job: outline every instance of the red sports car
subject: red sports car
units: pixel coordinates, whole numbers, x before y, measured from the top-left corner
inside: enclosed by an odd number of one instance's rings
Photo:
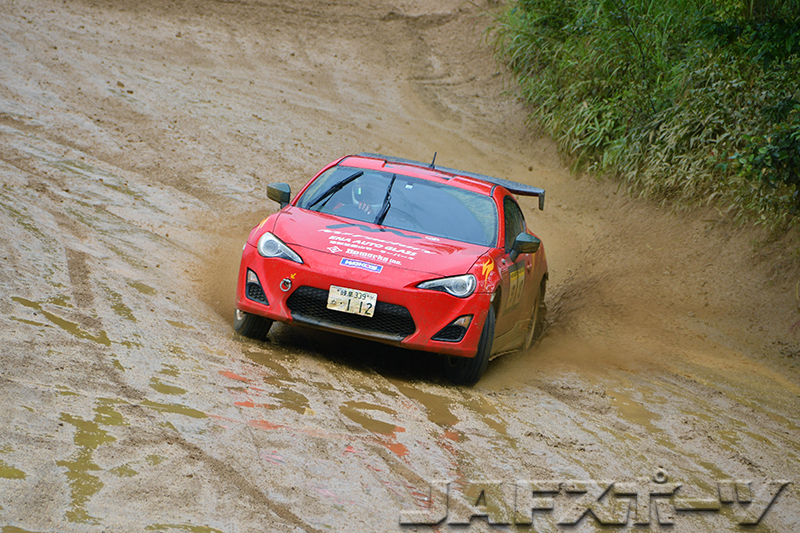
[[[267,186],[268,197],[281,204],[281,209],[254,228],[244,246],[238,280],[234,328],[239,334],[263,340],[274,321],[307,326],[447,356],[447,375],[455,384],[476,384],[493,356],[522,347],[528,349],[542,332],[546,309],[544,297],[548,271],[542,242],[527,229],[523,214],[513,194],[537,196],[542,210],[545,190],[488,176],[397,158],[364,153],[341,158],[327,165],[290,201],[290,186],[280,183]]]

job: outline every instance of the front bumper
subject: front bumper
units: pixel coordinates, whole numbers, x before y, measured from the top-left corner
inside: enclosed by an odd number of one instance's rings
[[[467,298],[458,298],[442,292],[415,288],[416,284],[436,276],[385,265],[381,273],[365,272],[340,266],[341,256],[306,249],[298,250],[306,263],[300,264],[284,259],[267,259],[259,255],[254,245],[245,244],[238,279],[236,307],[240,310],[286,323],[307,326],[412,349],[456,356],[473,357],[476,353],[481,331],[491,302],[489,293],[476,293]],[[331,284],[376,293],[377,303],[373,318],[326,309],[327,295]],[[471,322],[465,331],[452,323],[462,316],[472,316]],[[258,286],[246,280],[249,269],[258,277]]]

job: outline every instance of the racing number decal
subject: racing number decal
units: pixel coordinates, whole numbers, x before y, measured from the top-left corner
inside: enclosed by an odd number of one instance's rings
[[[520,302],[524,291],[525,271],[524,267],[525,263],[523,260],[509,267],[509,294],[506,305],[505,312],[507,312],[517,307]]]

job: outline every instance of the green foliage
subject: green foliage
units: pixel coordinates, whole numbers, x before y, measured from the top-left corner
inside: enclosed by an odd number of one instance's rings
[[[752,219],[772,228],[800,220],[800,43],[800,0],[561,0],[518,0],[496,19],[488,34],[497,55],[516,74],[524,99],[532,105],[532,116],[573,160],[575,168],[612,174],[627,182],[633,192],[685,206],[714,201],[738,218]]]

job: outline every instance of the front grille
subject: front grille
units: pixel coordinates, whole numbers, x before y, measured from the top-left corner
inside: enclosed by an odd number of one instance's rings
[[[294,291],[287,301],[287,305],[290,310],[295,321],[323,327],[336,328],[347,328],[391,337],[397,340],[401,340],[416,331],[416,326],[407,308],[398,305],[377,301],[373,316],[369,317],[327,309],[328,290],[321,289],[305,286],[301,286]]]
[[[247,297],[252,300],[268,305],[270,305],[263,290],[261,286],[257,283],[249,282],[246,286]]]
[[[467,329],[463,326],[451,324],[439,331],[436,335],[432,337],[432,340],[448,342],[457,342],[461,341],[466,333]]]

